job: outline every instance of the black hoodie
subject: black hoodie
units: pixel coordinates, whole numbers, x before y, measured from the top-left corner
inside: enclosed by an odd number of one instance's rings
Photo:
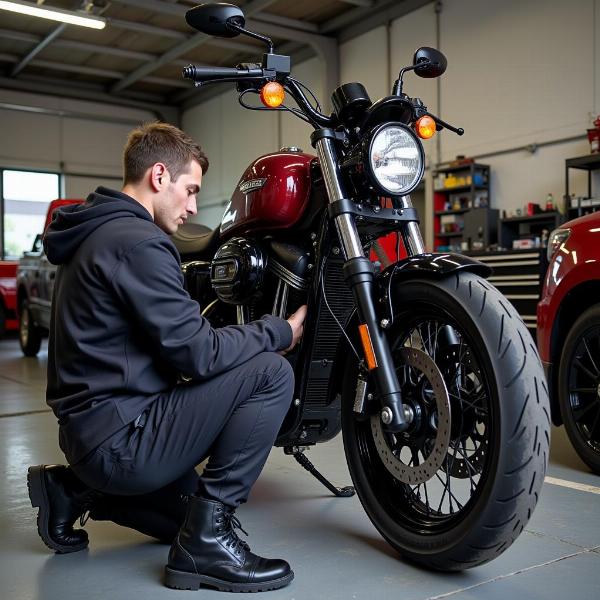
[[[83,204],[66,206],[57,210],[44,238],[44,248],[51,263],[59,265],[55,282],[49,340],[47,402],[58,418],[60,445],[70,463],[75,463],[120,429],[133,421],[161,394],[176,384],[177,376],[183,374],[198,380],[209,378],[244,362],[263,351],[276,351],[288,347],[292,340],[291,326],[279,317],[268,316],[244,326],[230,326],[214,330],[200,314],[198,305],[184,290],[179,255],[169,237],[155,225],[148,211],[135,200],[123,193],[100,187]]]

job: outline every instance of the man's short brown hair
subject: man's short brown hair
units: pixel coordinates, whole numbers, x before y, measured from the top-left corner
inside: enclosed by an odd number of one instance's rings
[[[153,122],[144,124],[130,132],[123,154],[124,172],[124,184],[140,182],[148,169],[158,162],[164,163],[169,171],[172,180],[175,181],[187,168],[191,161],[195,160],[200,164],[203,174],[207,171],[209,165],[207,157],[198,144],[184,132],[172,125],[160,122]]]

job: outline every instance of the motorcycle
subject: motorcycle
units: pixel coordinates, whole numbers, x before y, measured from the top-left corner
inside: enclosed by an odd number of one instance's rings
[[[409,71],[426,78],[440,77],[447,67],[446,57],[434,48],[418,48],[412,64],[402,69],[391,95],[373,103],[361,83],[343,84],[332,93],[333,113],[325,115],[311,91],[290,74],[290,57],[274,53],[272,40],[246,29],[243,12],[235,4],[202,4],[186,12],[187,23],[207,35],[229,37],[244,33],[268,44],[261,63],[243,63],[234,68],[188,66],[182,74],[199,86],[222,81],[236,83],[241,106],[256,110],[287,110],[314,126],[311,140],[316,156],[292,147],[258,158],[244,172],[217,228],[205,235],[186,234],[178,240],[187,289],[214,327],[245,323],[268,312],[284,318],[303,304],[309,306],[302,341],[288,357],[296,373],[295,396],[275,442],[338,496],[357,494],[368,516],[384,538],[404,556],[433,569],[453,571],[478,566],[497,557],[512,544],[525,527],[538,500],[549,456],[549,401],[542,366],[533,340],[515,309],[486,279],[492,270],[466,255],[426,252],[410,195],[424,176],[424,151],[420,141],[443,129],[464,133],[429,112],[421,100],[403,93],[403,76]],[[311,446],[331,439],[341,431],[353,487],[335,488],[303,454]],[[393,231],[408,256],[381,270],[367,257],[377,239]],[[282,104],[285,93],[295,101],[296,108]],[[259,95],[262,105],[247,101]]]

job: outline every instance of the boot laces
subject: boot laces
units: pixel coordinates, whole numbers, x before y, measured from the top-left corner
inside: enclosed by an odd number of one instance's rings
[[[232,510],[230,511],[226,510],[223,512],[224,530],[224,534],[223,539],[227,546],[231,548],[234,553],[239,554],[241,548],[250,551],[250,547],[246,541],[241,539],[237,533],[236,528],[242,532],[247,536],[249,535],[243,528],[240,521],[234,514]]]

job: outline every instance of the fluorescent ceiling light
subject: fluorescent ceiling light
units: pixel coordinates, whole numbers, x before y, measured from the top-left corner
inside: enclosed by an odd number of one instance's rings
[[[6,10],[31,16],[38,17],[66,23],[98,29],[103,29],[106,24],[106,20],[100,17],[90,16],[83,16],[74,11],[70,11],[57,8],[48,8],[20,0],[9,0],[11,1],[0,0],[0,10]]]

